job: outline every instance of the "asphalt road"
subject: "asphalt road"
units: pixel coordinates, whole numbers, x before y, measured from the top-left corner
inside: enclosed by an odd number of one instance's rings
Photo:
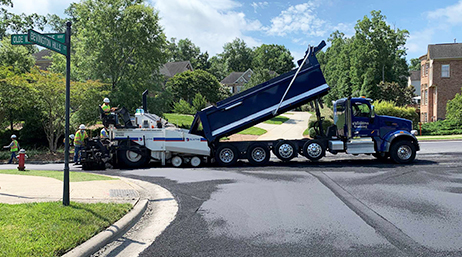
[[[462,256],[462,141],[446,141],[442,142],[421,142],[421,149],[415,162],[409,165],[397,165],[390,162],[380,162],[369,156],[329,155],[316,164],[300,157],[289,163],[282,163],[274,158],[268,167],[253,167],[242,161],[232,168],[207,167],[194,169],[190,168],[179,169],[154,167],[140,170],[107,170],[102,173],[138,179],[158,184],[169,190],[178,202],[179,210],[175,219],[170,225],[140,256]]]

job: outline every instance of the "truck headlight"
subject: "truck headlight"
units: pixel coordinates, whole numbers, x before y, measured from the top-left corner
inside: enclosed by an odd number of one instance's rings
[[[416,130],[411,130],[411,134],[415,136],[419,135],[418,134],[418,131]]]

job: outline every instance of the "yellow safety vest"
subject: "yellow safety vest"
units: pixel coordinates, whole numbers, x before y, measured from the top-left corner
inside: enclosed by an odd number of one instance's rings
[[[111,109],[110,105],[105,103],[101,106],[101,107],[104,112],[109,112]]]
[[[84,144],[84,139],[88,137],[87,133],[86,132],[86,131],[81,132],[81,130],[79,130],[75,133],[74,144],[76,146],[80,146]]]
[[[103,128],[100,133],[100,138],[108,138],[108,136],[107,132],[105,128]]]
[[[18,144],[17,140],[13,140],[13,144],[10,149],[11,152],[15,152],[19,150]]]

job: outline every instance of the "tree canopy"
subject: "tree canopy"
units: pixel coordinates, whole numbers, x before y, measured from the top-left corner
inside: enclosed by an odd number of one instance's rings
[[[252,70],[262,69],[266,69],[270,71],[276,72],[278,74],[282,74],[287,72],[294,68],[295,66],[293,58],[289,50],[285,46],[272,44],[269,45],[263,44],[257,48],[253,51]]]

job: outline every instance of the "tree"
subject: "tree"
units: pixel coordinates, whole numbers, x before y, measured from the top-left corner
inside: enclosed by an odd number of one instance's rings
[[[283,46],[274,44],[268,45],[264,44],[259,47],[255,48],[253,52],[253,59],[252,66],[253,70],[261,69],[265,69],[276,72],[277,74],[281,74],[285,73],[289,71],[294,67],[295,67],[292,56],[289,50]]]
[[[412,58],[410,61],[409,70],[412,71],[417,71],[421,69],[421,62],[419,58]]]
[[[225,44],[223,48],[224,52],[218,55],[221,57],[227,65],[228,69],[228,72],[244,72],[249,69],[252,65],[252,49],[248,47],[242,39],[237,38],[230,43]]]
[[[171,90],[173,97],[175,103],[182,99],[191,104],[194,96],[199,93],[210,103],[215,103],[220,100],[226,97],[225,91],[215,77],[209,73],[205,71],[200,70],[188,71],[176,75],[167,82],[166,87]]]
[[[36,62],[34,58],[26,47],[19,45],[11,45],[9,36],[0,42],[0,66],[8,66],[13,68],[16,72],[23,73],[29,72]]]
[[[200,48],[194,44],[191,40],[187,39],[188,38],[179,40],[178,44],[176,44],[176,38],[171,38],[167,46],[169,58],[170,61],[178,62],[181,61],[190,61],[194,69],[199,69],[206,70],[210,68],[210,64],[208,60],[210,55],[207,52],[203,53],[200,52]]]
[[[2,17],[0,20],[0,39],[3,39],[8,33],[6,32],[12,32],[27,33],[28,29],[38,28],[42,31],[47,22],[46,17],[36,14],[27,15],[23,13],[19,15],[8,12],[5,8],[0,8],[0,17]],[[5,5],[13,7],[13,3],[12,0],[1,0],[0,5]]]
[[[380,99],[386,101],[394,102],[397,106],[404,106],[412,103],[412,99],[414,96],[415,89],[414,86],[402,86],[395,82],[381,82],[378,86],[380,90]]]
[[[453,99],[449,101],[448,102],[446,107],[447,111],[446,116],[448,120],[462,124],[462,111],[461,113],[462,107],[462,94],[457,93]]]
[[[372,11],[370,18],[366,16],[355,25],[355,35],[349,39],[343,34],[337,31],[333,33],[329,39],[333,44],[327,49],[325,55],[321,55],[321,63],[324,74],[328,83],[332,88],[328,98],[330,100],[351,95],[356,96],[364,96],[379,100],[380,98],[380,90],[377,85],[382,81],[387,82],[395,82],[403,87],[409,74],[408,67],[405,58],[406,54],[405,45],[408,34],[407,30],[393,29],[386,22],[386,17],[379,11]]]
[[[221,57],[217,56],[212,56],[209,61],[210,65],[207,71],[216,77],[218,81],[222,81],[228,74],[228,70],[229,70],[226,62]]]
[[[253,70],[253,73],[248,83],[244,84],[244,90],[246,90],[260,84],[265,82],[269,80],[278,76],[278,75],[276,72],[268,70],[269,69],[255,69],[257,70]]]
[[[77,70],[76,75],[78,80],[85,80],[89,79],[98,80],[111,85],[111,97],[114,102],[120,102],[130,109],[134,109],[139,105],[141,93],[146,89],[153,91],[159,90],[155,78],[161,66],[166,62],[167,58],[165,51],[166,47],[166,39],[159,22],[158,12],[141,0],[85,0],[79,3],[73,3],[65,12],[72,17],[76,34],[74,38],[75,60]]]

